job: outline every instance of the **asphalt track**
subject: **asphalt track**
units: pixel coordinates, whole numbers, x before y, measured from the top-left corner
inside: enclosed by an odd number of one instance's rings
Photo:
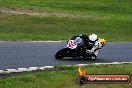
[[[0,42],[0,70],[9,69],[24,68],[28,67],[53,65],[61,65],[59,64],[68,65],[82,64],[97,63],[101,63],[118,62],[127,62],[132,61],[132,42],[115,42],[109,43],[104,47],[102,49],[98,56],[96,61],[84,60],[83,60],[79,58],[75,59],[76,58],[66,58],[62,60],[56,60],[54,56],[57,51],[62,48],[66,46],[66,43],[64,42],[39,42],[19,41],[21,42],[17,41],[16,42],[12,41],[7,41],[5,42]]]

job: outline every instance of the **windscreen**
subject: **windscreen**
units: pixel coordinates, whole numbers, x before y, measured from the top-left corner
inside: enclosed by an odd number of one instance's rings
[[[83,41],[80,37],[76,37],[75,42],[78,44],[83,42]]]

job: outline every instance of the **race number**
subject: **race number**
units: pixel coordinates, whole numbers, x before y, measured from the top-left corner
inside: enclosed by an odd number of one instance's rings
[[[77,46],[76,42],[74,40],[70,40],[69,42],[68,40],[67,47],[71,49],[75,49]]]

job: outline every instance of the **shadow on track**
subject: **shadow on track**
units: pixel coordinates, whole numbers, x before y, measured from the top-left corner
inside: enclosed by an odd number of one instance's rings
[[[106,63],[110,62],[112,62],[102,58],[98,58],[94,61],[90,60],[92,59],[79,58],[75,58],[65,57],[67,58],[59,59],[57,60],[60,61],[70,61],[75,62],[79,61],[80,63],[80,61],[84,62],[85,60],[85,62],[98,63],[105,63],[108,62]]]

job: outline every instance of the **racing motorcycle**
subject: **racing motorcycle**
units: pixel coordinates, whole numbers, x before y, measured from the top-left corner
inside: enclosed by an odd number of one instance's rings
[[[77,57],[82,58],[86,58],[90,59],[92,56],[92,54],[88,54],[88,52],[86,55],[86,49],[90,49],[89,50],[93,47],[89,46],[86,46],[85,44],[85,40],[78,36],[75,37],[75,35],[74,38],[72,36],[71,40],[70,38],[68,42],[67,40],[67,46],[64,48],[60,50],[55,54],[55,58],[57,59],[61,59],[65,57],[71,57],[76,58]],[[105,45],[105,42],[101,42],[102,46]],[[104,38],[103,40],[105,41]]]

